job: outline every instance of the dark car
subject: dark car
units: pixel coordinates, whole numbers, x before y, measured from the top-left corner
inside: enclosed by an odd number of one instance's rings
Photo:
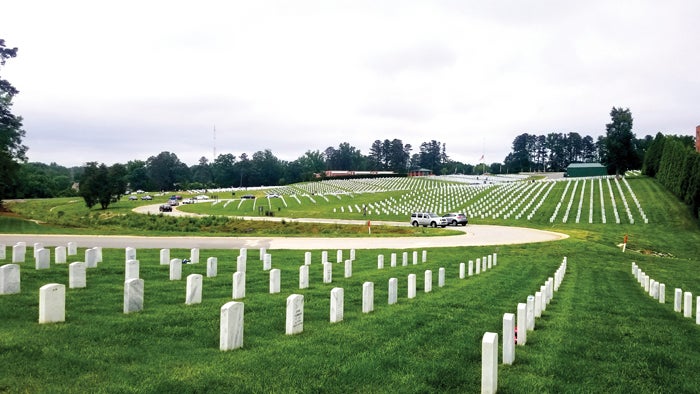
[[[172,212],[172,206],[167,204],[164,204],[160,206],[159,209],[160,212]]]
[[[257,198],[253,195],[247,194],[249,195],[245,195],[241,196],[241,199],[253,199]]]
[[[447,220],[447,224],[456,226],[459,225],[465,226],[468,224],[468,220],[465,214],[463,213],[448,213],[442,216]]]

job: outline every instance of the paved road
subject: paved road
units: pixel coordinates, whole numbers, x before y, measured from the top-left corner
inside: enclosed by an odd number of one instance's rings
[[[243,248],[254,249],[264,247],[268,249],[290,249],[301,250],[324,249],[411,249],[418,248],[498,245],[532,243],[553,241],[569,238],[566,234],[519,227],[484,225],[469,225],[465,227],[450,228],[464,231],[463,235],[420,237],[387,237],[339,238],[291,237],[211,237],[183,236],[168,237],[77,235],[40,235],[18,234],[0,234],[0,244],[11,245],[23,240],[29,245],[37,241],[47,246],[65,245],[71,241],[77,243],[78,247],[90,247],[99,246],[107,248],[122,248],[126,247],[145,248],[173,248],[234,249]],[[308,219],[283,219],[289,221],[333,223],[346,224],[366,224],[364,220]],[[158,212],[158,204],[138,207],[136,212]],[[408,226],[408,223],[372,221],[372,225],[387,225]],[[262,220],[279,221],[283,218],[267,217]],[[178,211],[172,211],[176,215],[196,215]],[[244,217],[248,220],[261,220],[261,218]]]

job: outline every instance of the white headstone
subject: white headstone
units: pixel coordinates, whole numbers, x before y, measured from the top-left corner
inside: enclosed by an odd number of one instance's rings
[[[311,252],[307,252],[309,251],[305,252],[305,260],[304,264],[306,265],[310,265],[312,260],[312,256]]]
[[[321,263],[324,263],[328,262],[328,251],[322,251],[321,256]]]
[[[125,250],[125,261],[134,260],[136,260],[136,249],[132,247],[126,247]]]
[[[300,266],[299,271],[299,289],[307,289],[309,286],[309,266],[305,264],[305,265]]]
[[[12,248],[12,263],[21,263],[25,261],[26,250],[26,246],[25,246],[21,244],[15,244]]]
[[[481,261],[481,271],[484,272],[487,270],[487,261],[486,256],[483,256],[482,260]]]
[[[426,263],[427,259],[427,252],[428,251],[424,250],[422,252],[422,263]]]
[[[343,262],[343,251],[341,250],[337,250],[336,257],[337,257],[337,261],[335,262],[339,263]]]
[[[247,262],[247,248],[240,248],[239,251],[239,256],[242,256],[245,261]]]
[[[93,268],[97,267],[98,255],[97,257],[98,251],[94,248],[90,248],[85,250],[85,262],[88,268]]]
[[[383,269],[384,267],[384,255],[381,255],[381,254],[377,256],[377,268],[379,269]]]
[[[0,267],[0,294],[13,294],[20,293],[20,266],[17,264],[6,264]]]
[[[396,267],[397,263],[397,257],[396,253],[391,253],[390,258],[390,266],[392,267]]]
[[[143,310],[144,300],[144,283],[143,279],[133,278],[125,281],[124,286],[124,295],[123,312],[126,314]]]
[[[336,287],[331,290],[330,299],[330,322],[335,323],[339,322],[343,320],[344,308],[344,289]]]
[[[519,303],[517,307],[517,344],[522,346],[526,344],[527,332],[527,305],[524,303]]]
[[[244,304],[241,302],[230,301],[222,306],[220,312],[220,350],[223,351],[234,350],[243,346],[244,312]]]
[[[547,290],[546,286],[542,285],[540,288],[540,292],[542,295],[541,308],[541,312],[547,311],[546,310],[547,301],[546,303],[547,294]]]
[[[50,250],[42,248],[35,250],[35,267],[37,270],[46,269],[50,269]]]
[[[432,271],[427,269],[424,273],[424,290],[427,294],[428,293],[432,291]]]
[[[481,386],[481,394],[494,394],[497,392],[498,380],[498,336],[496,333],[486,332],[483,337],[482,342],[482,363]]]
[[[236,270],[238,272],[247,272],[247,259],[244,255],[239,255],[238,257],[237,255]]]
[[[169,265],[171,259],[170,258],[170,249],[160,249],[160,265]]]
[[[46,284],[40,288],[39,307],[39,323],[42,324],[46,323],[65,322],[65,285],[61,284]]]
[[[532,331],[534,330],[535,326],[535,318],[534,311],[535,297],[533,296],[528,296],[526,306],[527,304],[527,330]]]
[[[480,258],[477,258],[475,264],[475,274],[478,275],[480,274],[481,270],[481,262]]]
[[[684,306],[683,311],[684,317],[690,318],[692,315],[692,305],[693,307],[692,298],[692,293],[690,292],[685,292],[684,295]]]
[[[465,262],[464,264],[463,262],[459,264],[459,279],[464,279],[466,274],[466,269]]]
[[[55,254],[54,259],[56,264],[65,264],[67,261],[66,247],[64,246],[58,246],[54,248]]]
[[[351,278],[352,276],[352,269],[353,261],[351,260],[346,260],[345,262],[344,277],[347,278]]]
[[[235,272],[232,277],[232,299],[240,299],[245,298],[246,287],[245,272]]]
[[[210,257],[208,258],[207,259],[207,277],[216,277],[218,273],[218,258],[216,257]]]
[[[86,276],[87,264],[84,262],[74,262],[69,265],[69,288],[86,288]]]
[[[192,248],[190,252],[190,263],[194,264],[198,264],[200,260],[200,252],[199,248]]]
[[[411,299],[416,297],[416,275],[414,274],[409,274],[408,277],[408,281],[407,298]]]
[[[6,245],[4,244],[0,244],[0,260],[5,260],[6,258]]]
[[[37,253],[40,249],[44,249],[43,243],[40,243],[38,242],[33,244],[33,255],[36,259]]]
[[[682,312],[682,297],[683,293],[681,288],[675,288],[674,299],[674,311],[677,312]]]
[[[496,266],[497,264],[497,253],[493,253],[493,266]]]
[[[388,305],[396,304],[398,299],[398,279],[396,278],[390,278],[388,282]]]
[[[403,252],[402,255],[402,266],[407,266],[408,264],[408,252]]]
[[[269,293],[272,294],[276,294],[280,292],[281,283],[280,285],[281,278],[281,273],[279,269],[272,269],[271,271],[270,269],[269,280]]]
[[[418,263],[418,253],[417,251],[413,251],[412,254],[412,263],[413,265],[417,265]]]
[[[266,253],[263,257],[263,270],[268,271],[272,269],[271,254]]]
[[[540,292],[536,292],[535,294],[534,309],[534,316],[537,318],[541,317],[542,309],[542,293]]]
[[[473,260],[469,260],[468,265],[468,276],[473,276],[474,272],[474,264]]]
[[[444,287],[445,283],[445,268],[441,267],[440,266],[438,273],[438,287]]]
[[[169,279],[172,280],[181,280],[182,272],[182,259],[171,259],[170,264],[169,275]]]
[[[492,268],[492,255],[488,255],[487,258],[487,268],[490,269]]]
[[[355,249],[351,249],[350,252],[350,260],[356,260],[356,253]]]
[[[201,274],[191,274],[187,276],[186,291],[186,305],[198,304],[202,302],[202,290],[203,278]]]
[[[364,282],[363,284],[362,313],[371,313],[374,309],[374,286],[373,282]]]
[[[661,283],[659,286],[659,303],[665,303],[665,284]]]
[[[133,279],[137,279],[140,277],[139,272],[139,268],[140,264],[138,260],[127,260],[125,264],[125,280]]]
[[[261,247],[260,249],[259,247],[259,260],[262,261],[263,261],[265,254],[267,254],[267,251],[265,247]]]
[[[327,262],[326,262],[324,263],[323,264],[323,283],[325,284],[332,283],[332,270],[333,268],[331,263]]]
[[[503,364],[512,365],[515,359],[515,340],[514,336],[515,322],[515,315],[511,313],[505,313],[503,316],[503,346]]]
[[[286,305],[286,322],[285,331],[286,335],[294,335],[303,332],[304,314],[304,296],[299,294],[292,294],[287,298]]]
[[[96,262],[97,263],[103,262],[103,258],[102,247],[92,247],[94,248],[91,248],[95,250]],[[89,264],[88,267],[90,267]]]
[[[73,256],[77,255],[77,243],[72,241],[67,243],[67,255],[69,256]]]

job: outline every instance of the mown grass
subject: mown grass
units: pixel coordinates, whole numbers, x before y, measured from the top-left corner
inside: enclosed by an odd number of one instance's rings
[[[22,294],[0,296],[0,362],[8,367],[0,375],[0,392],[467,392],[480,390],[481,339],[485,331],[500,332],[503,313],[515,313],[517,304],[534,294],[567,256],[568,268],[564,281],[523,347],[517,347],[515,364],[499,368],[499,392],[602,392],[660,392],[695,393],[700,385],[700,326],[672,310],[673,289],[677,287],[700,296],[699,256],[700,232],[688,209],[652,180],[645,179],[633,185],[651,224],[606,223],[548,223],[549,215],[529,225],[568,233],[570,239],[543,244],[428,249],[428,263],[389,269],[389,254],[405,250],[358,250],[352,278],[342,278],[342,264],[334,264],[334,283],[323,285],[319,251],[314,251],[309,290],[298,290],[298,268],[304,261],[303,251],[272,250],[273,267],[282,269],[282,293],[268,295],[268,274],[257,259],[257,251],[249,250],[245,315],[244,349],[227,352],[218,351],[219,308],[231,299],[231,279],[238,250],[203,250],[200,257],[218,256],[219,276],[203,280],[203,304],[185,306],[185,281],[168,281],[168,267],[158,265],[158,250],[138,250],[142,277],[145,281],[145,311],[123,315],[124,250],[104,250],[105,261],[89,271],[87,289],[68,289],[66,323],[38,325],[38,288],[45,283],[67,283],[67,265],[54,265],[48,270],[34,271],[33,262],[22,263]],[[291,337],[284,335],[285,299],[294,292],[305,295],[304,333]],[[630,273],[633,260],[654,279],[666,284],[666,304],[660,304],[646,294]],[[480,275],[458,280],[458,264],[497,251],[498,266]],[[332,287],[345,288],[345,321],[329,324],[329,297]],[[362,282],[375,282],[375,312],[361,314]],[[399,278],[399,304],[387,306],[387,283],[390,277]],[[418,298],[406,299],[406,279],[409,272],[417,275]],[[423,270],[433,269],[433,293],[423,294]],[[206,272],[205,263],[184,265],[183,275]],[[437,268],[446,267],[446,286],[437,288]],[[486,220],[482,222],[523,225],[523,220]],[[385,270],[376,269],[377,254],[385,254]],[[618,246],[625,234],[630,235],[626,254]],[[190,251],[173,249],[172,257],[186,257]]]

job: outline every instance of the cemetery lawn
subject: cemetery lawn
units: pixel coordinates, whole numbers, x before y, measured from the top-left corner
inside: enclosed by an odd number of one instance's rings
[[[201,250],[200,263],[183,265],[183,281],[169,281],[168,267],[159,265],[159,250],[137,250],[141,277],[145,282],[144,311],[123,315],[124,250],[104,249],[104,261],[87,272],[87,289],[66,289],[66,322],[56,324],[38,325],[38,288],[47,283],[68,283],[68,265],[52,264],[49,270],[35,270],[32,258],[21,264],[21,294],[0,295],[0,363],[5,366],[0,377],[0,392],[339,392],[478,392],[481,378],[481,340],[484,332],[496,332],[502,341],[502,317],[534,295],[567,257],[568,269],[559,290],[527,336],[527,345],[517,347],[514,365],[498,365],[499,392],[532,393],[602,392],[606,393],[651,392],[696,393],[700,384],[700,327],[695,320],[696,296],[700,295],[700,229],[687,208],[651,179],[638,179],[632,184],[651,223],[581,223],[548,221],[564,188],[552,188],[553,202],[546,201],[533,221],[480,219],[481,223],[523,225],[567,233],[570,239],[541,244],[427,249],[427,262],[401,267],[401,250],[358,250],[351,278],[343,278],[343,264],[333,264],[333,284],[323,284],[319,250],[312,251],[309,289],[298,290],[299,267],[304,261],[304,251],[271,250],[273,267],[281,269],[281,294],[269,294],[269,272],[263,271],[257,250],[248,250],[243,349],[224,352],[219,351],[219,316],[221,306],[231,300],[231,280],[238,250]],[[218,276],[203,279],[203,303],[185,306],[185,276],[194,273],[205,274],[208,256],[218,257]],[[294,336],[284,336],[286,298],[294,293],[304,295],[304,332]],[[654,279],[666,285],[664,305],[648,295],[631,274],[632,261]],[[496,252],[499,264],[489,271],[459,280],[459,264]],[[329,324],[330,290],[335,287],[345,288],[344,322]],[[693,293],[693,318],[686,318],[673,310],[674,288]],[[362,283],[375,282],[374,313],[362,314]],[[398,304],[387,305],[387,281],[398,277]],[[407,275],[417,276],[417,298],[407,299]],[[433,292],[424,293],[424,270],[433,270]],[[437,287],[438,268],[446,268],[445,287]],[[172,258],[187,257],[190,250],[170,249]],[[389,267],[389,254],[398,253],[399,267]],[[630,241],[624,254],[618,246],[626,233]],[[385,255],[385,269],[377,269],[378,254]],[[610,198],[606,196],[606,209],[610,216]]]

